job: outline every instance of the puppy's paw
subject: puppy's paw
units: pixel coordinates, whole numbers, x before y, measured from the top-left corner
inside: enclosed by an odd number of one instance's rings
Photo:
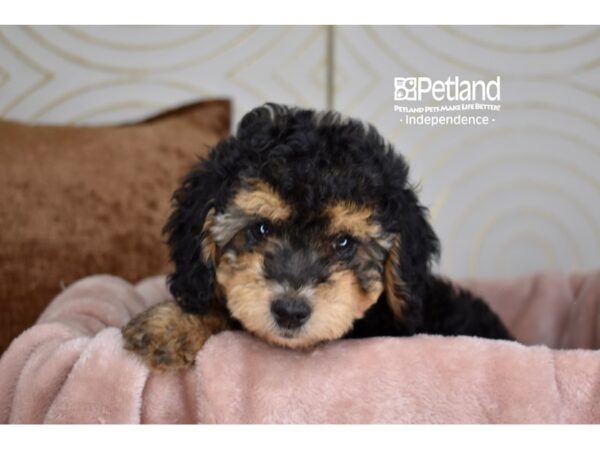
[[[194,364],[196,354],[205,342],[212,334],[225,329],[224,321],[214,317],[207,317],[184,312],[175,301],[169,301],[155,305],[130,321],[122,330],[126,349],[134,352],[141,356],[147,365],[158,370],[189,367]]]

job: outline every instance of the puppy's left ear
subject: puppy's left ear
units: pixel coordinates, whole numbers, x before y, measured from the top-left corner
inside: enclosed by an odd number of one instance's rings
[[[427,280],[431,275],[431,262],[439,256],[439,241],[427,219],[428,210],[420,205],[413,188],[409,187],[403,190],[400,203],[401,208],[398,214],[397,234],[395,236],[384,267],[384,280],[386,297],[389,307],[396,319],[402,323],[412,332],[419,323],[422,316],[422,300]]]
[[[224,170],[219,166],[218,155],[222,147],[233,145],[226,141],[222,141],[206,160],[201,161],[187,176],[180,187],[173,195],[174,209],[163,231],[168,235],[171,258],[175,265],[175,270],[169,277],[169,287],[172,295],[184,311],[194,313],[206,312],[215,298],[215,261],[216,247],[210,236],[209,230],[213,223],[217,199],[221,191],[226,188],[222,174]]]

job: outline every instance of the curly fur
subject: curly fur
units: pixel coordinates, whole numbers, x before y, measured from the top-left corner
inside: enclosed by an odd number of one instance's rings
[[[184,180],[174,195],[174,211],[165,227],[175,269],[169,278],[170,291],[179,305],[187,313],[206,314],[222,302],[223,293],[215,279],[215,261],[203,256],[203,243],[207,236],[205,222],[210,215],[223,213],[244,180],[260,180],[272,187],[298,217],[309,217],[333,199],[357,205],[368,205],[374,212],[374,218],[384,235],[397,236],[385,262],[386,288],[377,300],[343,337],[390,336],[404,336],[419,333],[431,333],[449,335],[465,334],[493,338],[510,339],[510,335],[497,317],[484,303],[467,292],[456,290],[445,280],[431,273],[431,262],[440,255],[439,241],[427,220],[427,210],[419,203],[415,189],[409,180],[409,168],[405,160],[372,126],[357,120],[345,118],[335,112],[321,112],[272,104],[267,104],[246,114],[240,123],[236,134],[220,142],[205,160],[200,161]],[[230,317],[231,327],[246,327]],[[394,303],[395,298],[402,299],[401,304]]]

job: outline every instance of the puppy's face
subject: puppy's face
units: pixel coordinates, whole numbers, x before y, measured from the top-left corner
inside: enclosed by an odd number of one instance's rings
[[[383,231],[376,218],[376,211],[372,206],[339,200],[326,200],[315,210],[307,211],[281,197],[267,182],[256,178],[243,180],[223,212],[216,213],[213,209],[209,212],[204,228],[203,252],[205,257],[213,260],[217,284],[223,293],[229,311],[245,328],[266,340],[276,344],[294,348],[310,347],[320,342],[339,338],[350,330],[355,320],[362,318],[366,310],[376,302],[384,290],[384,265],[392,244],[392,235]]]
[[[224,304],[232,315],[248,330],[273,343],[294,348],[310,347],[320,342],[342,337],[352,329],[360,333],[370,326],[373,315],[414,330],[421,313],[420,301],[429,269],[429,261],[438,253],[438,241],[408,180],[408,165],[374,128],[332,112],[318,113],[314,111],[269,104],[249,112],[242,120],[235,135],[221,142],[190,172],[174,195],[174,210],[166,226],[175,270],[170,277],[170,290],[176,300],[188,312],[201,313]]]

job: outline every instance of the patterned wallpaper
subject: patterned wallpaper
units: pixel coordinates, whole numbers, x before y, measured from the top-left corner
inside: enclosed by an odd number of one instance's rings
[[[372,122],[407,156],[413,168],[413,180],[422,186],[421,198],[431,209],[432,221],[444,245],[440,270],[453,276],[506,276],[544,269],[571,271],[598,268],[600,259],[600,27],[351,26],[291,27],[256,26],[30,27],[0,27],[0,117],[42,123],[105,124],[140,118],[162,109],[206,97],[225,96],[234,99],[236,120],[251,107],[269,100],[318,108],[331,107]],[[487,126],[456,126],[434,127],[406,125],[393,112],[393,78],[399,76],[426,76],[442,79],[455,75],[468,79],[502,78],[502,109],[496,122]]]
[[[140,118],[164,108],[211,96],[226,96],[235,99],[236,117],[268,99],[317,107],[325,107],[326,62],[325,27],[195,26],[143,26],[139,27],[103,26],[13,26],[0,28],[0,115],[15,119],[46,123],[104,124]]]

